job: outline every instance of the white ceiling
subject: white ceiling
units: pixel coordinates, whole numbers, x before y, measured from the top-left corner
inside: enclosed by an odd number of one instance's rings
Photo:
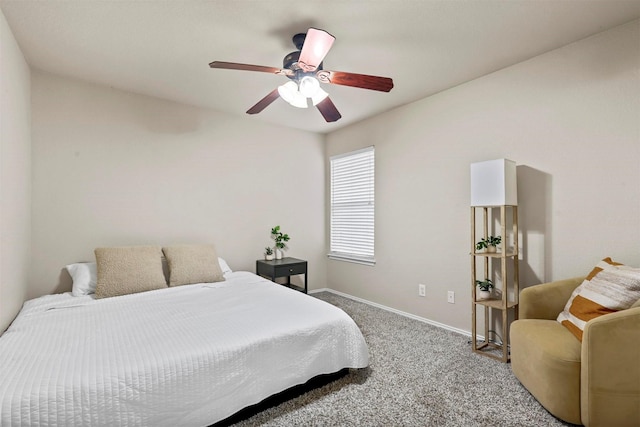
[[[396,87],[389,93],[333,85],[324,86],[344,118],[335,123],[326,123],[316,109],[298,110],[279,99],[261,113],[247,118],[322,133],[330,132],[346,125],[428,96],[505,67],[640,17],[640,0],[334,0],[310,1],[294,0],[129,1],[76,0],[58,1],[0,0],[0,6],[29,64],[34,68],[102,84],[129,91],[240,115],[268,93],[286,81],[286,77],[256,72],[209,69],[208,63],[215,60],[281,67],[283,57],[295,49],[290,39],[293,35],[312,26],[329,32],[337,38],[324,63],[324,69],[392,77]]]

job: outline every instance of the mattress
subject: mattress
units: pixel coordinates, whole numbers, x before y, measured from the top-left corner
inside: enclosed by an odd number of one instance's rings
[[[196,426],[205,426],[226,418],[241,409],[318,375],[335,372],[345,368],[362,368],[368,366],[368,351],[364,338],[354,321],[340,309],[317,299],[274,283],[248,272],[233,272],[224,282],[183,286],[97,300],[91,296],[73,297],[70,293],[45,296],[27,302],[8,330],[0,338],[0,422],[1,426]]]

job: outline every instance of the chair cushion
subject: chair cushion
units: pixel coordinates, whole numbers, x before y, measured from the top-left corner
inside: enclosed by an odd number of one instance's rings
[[[567,329],[555,320],[521,319],[512,323],[510,332],[511,346],[511,364],[514,374],[518,379],[541,404],[554,416],[571,423],[580,424],[580,404],[581,342]]]

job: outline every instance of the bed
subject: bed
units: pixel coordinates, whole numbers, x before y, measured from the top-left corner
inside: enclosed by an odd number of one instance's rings
[[[226,272],[224,281],[173,287],[97,300],[93,295],[74,296],[70,293],[50,295],[27,301],[10,327],[0,338],[0,426],[97,426],[102,425],[179,426],[206,426],[226,418],[243,408],[319,375],[336,372],[346,368],[365,368],[368,364],[368,349],[359,328],[347,314],[332,305],[269,281],[249,272]]]

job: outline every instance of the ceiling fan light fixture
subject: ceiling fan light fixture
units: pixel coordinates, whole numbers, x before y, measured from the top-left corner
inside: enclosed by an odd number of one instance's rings
[[[312,98],[320,89],[320,84],[318,80],[314,77],[310,76],[304,76],[300,81],[299,86],[299,90],[304,96],[308,98]]]
[[[295,82],[291,81],[288,82],[278,87],[278,92],[281,97],[287,102],[291,102],[294,96],[294,92],[298,90],[297,89]]]
[[[307,102],[305,97],[298,91],[298,86],[294,81],[290,81],[278,87],[278,92],[281,98],[283,99],[291,105],[298,108],[307,108]]]
[[[315,106],[326,98],[327,98],[328,94],[327,92],[320,88],[318,88],[316,92],[311,98],[312,102],[312,105]]]

